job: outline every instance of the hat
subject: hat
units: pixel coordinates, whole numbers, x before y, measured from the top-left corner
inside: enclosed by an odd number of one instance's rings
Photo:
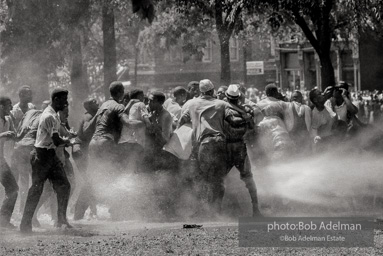
[[[230,84],[226,92],[225,93],[226,97],[230,99],[238,99],[240,95],[240,91],[238,85],[234,84]]]
[[[51,98],[52,100],[57,97],[62,97],[60,96],[68,95],[68,90],[61,88],[56,88],[52,91],[51,96]]]
[[[199,82],[199,88],[202,93],[205,93],[206,92],[214,89],[214,86],[212,82],[208,79],[204,79]]]

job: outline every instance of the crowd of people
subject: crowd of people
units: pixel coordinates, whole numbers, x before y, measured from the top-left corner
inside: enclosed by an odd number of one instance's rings
[[[76,132],[69,126],[68,91],[60,88],[52,90],[50,102],[46,100],[39,111],[32,103],[32,89],[28,86],[22,86],[19,91],[20,102],[13,106],[9,97],[0,96],[0,180],[5,189],[5,197],[0,213],[0,227],[15,228],[11,221],[17,198],[20,197],[20,211],[22,215],[20,230],[24,232],[32,232],[32,226],[38,227],[37,211],[45,202],[49,203],[56,227],[72,228],[67,219],[68,202],[76,185],[75,168],[85,181],[79,189],[79,195],[74,206],[74,220],[81,220],[89,207],[92,215],[97,215],[97,203],[101,200],[96,188],[96,177],[108,185],[111,173],[131,172],[140,175],[150,175],[158,172],[169,171],[176,175],[187,172],[188,182],[184,181],[184,188],[189,187],[201,204],[195,212],[203,216],[220,214],[225,190],[224,179],[235,166],[251,197],[253,216],[262,216],[259,206],[256,186],[251,169],[254,160],[279,161],[288,157],[304,155],[310,152],[322,152],[356,134],[369,120],[363,119],[365,115],[360,116],[365,102],[349,93],[348,84],[343,82],[323,90],[313,89],[308,94],[295,91],[286,97],[275,84],[268,84],[263,93],[235,84],[216,88],[209,79],[192,81],[185,87],[179,86],[174,89],[170,98],[160,91],[151,91],[146,95],[142,89],[126,90],[121,82],[112,82],[109,89],[111,98],[100,105],[95,98],[88,98],[83,104],[85,113]],[[11,158],[6,159],[5,144],[13,142]],[[381,107],[372,109],[375,123],[379,118],[375,111],[381,111]],[[377,93],[370,102],[382,102]],[[169,212],[174,210],[170,200],[166,207]]]

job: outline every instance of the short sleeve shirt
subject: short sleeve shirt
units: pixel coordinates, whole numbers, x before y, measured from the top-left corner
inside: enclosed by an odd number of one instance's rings
[[[56,147],[53,142],[52,137],[53,134],[59,132],[60,124],[60,120],[58,115],[54,109],[50,106],[48,106],[43,112],[40,118],[36,137],[35,147],[38,148],[55,149]]]
[[[23,117],[25,113],[22,110],[19,105],[21,103],[18,103],[14,105],[12,110],[11,112],[15,120],[15,124],[14,122],[15,128],[18,128],[18,125],[21,120]],[[32,109],[36,109],[35,108],[34,104],[30,103],[28,103],[28,108],[27,112],[28,111]]]
[[[332,126],[334,121],[333,120],[329,112],[325,109],[321,111],[318,111],[316,107],[312,112],[312,123],[311,125],[312,129],[318,130],[318,135],[322,137],[324,137],[328,136],[332,134]]]
[[[134,103],[129,112],[129,119],[132,120],[137,120],[144,121],[144,116],[148,116],[148,111],[145,104],[142,102],[138,102],[136,103],[135,104]]]
[[[121,117],[124,115],[124,105],[120,104],[114,100],[111,99],[102,104],[96,115],[97,115],[97,120],[95,132],[92,138],[105,138],[113,140],[117,142],[120,136],[122,127]]]

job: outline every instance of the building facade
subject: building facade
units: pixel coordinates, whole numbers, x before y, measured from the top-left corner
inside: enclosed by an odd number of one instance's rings
[[[233,36],[230,41],[230,54],[232,83],[239,83],[262,89],[269,83],[275,83],[284,90],[309,90],[315,87],[321,88],[321,71],[319,59],[311,45],[303,40],[287,40],[280,42],[271,37],[267,41],[260,37],[246,42]],[[206,41],[206,47],[202,50],[203,54],[185,56],[181,46],[173,46],[169,49],[152,53],[141,52],[136,74],[138,88],[173,88],[177,86],[185,86],[191,81],[209,78],[215,85],[220,85],[220,49],[218,37],[216,36]],[[348,47],[346,43],[333,43],[331,56],[334,68],[336,81],[346,81],[356,90],[362,89],[359,54],[359,47]],[[258,72],[251,71],[251,63],[260,64]],[[129,77],[131,81],[135,73],[134,67],[130,67]]]

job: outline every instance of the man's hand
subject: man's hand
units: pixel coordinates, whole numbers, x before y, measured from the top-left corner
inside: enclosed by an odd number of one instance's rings
[[[326,88],[323,93],[323,95],[327,96],[325,97],[327,98],[331,97],[333,93],[334,89],[334,88],[333,86],[330,86],[326,87]]]
[[[13,131],[8,131],[4,132],[0,134],[0,138],[14,139],[16,137],[16,133]]]

